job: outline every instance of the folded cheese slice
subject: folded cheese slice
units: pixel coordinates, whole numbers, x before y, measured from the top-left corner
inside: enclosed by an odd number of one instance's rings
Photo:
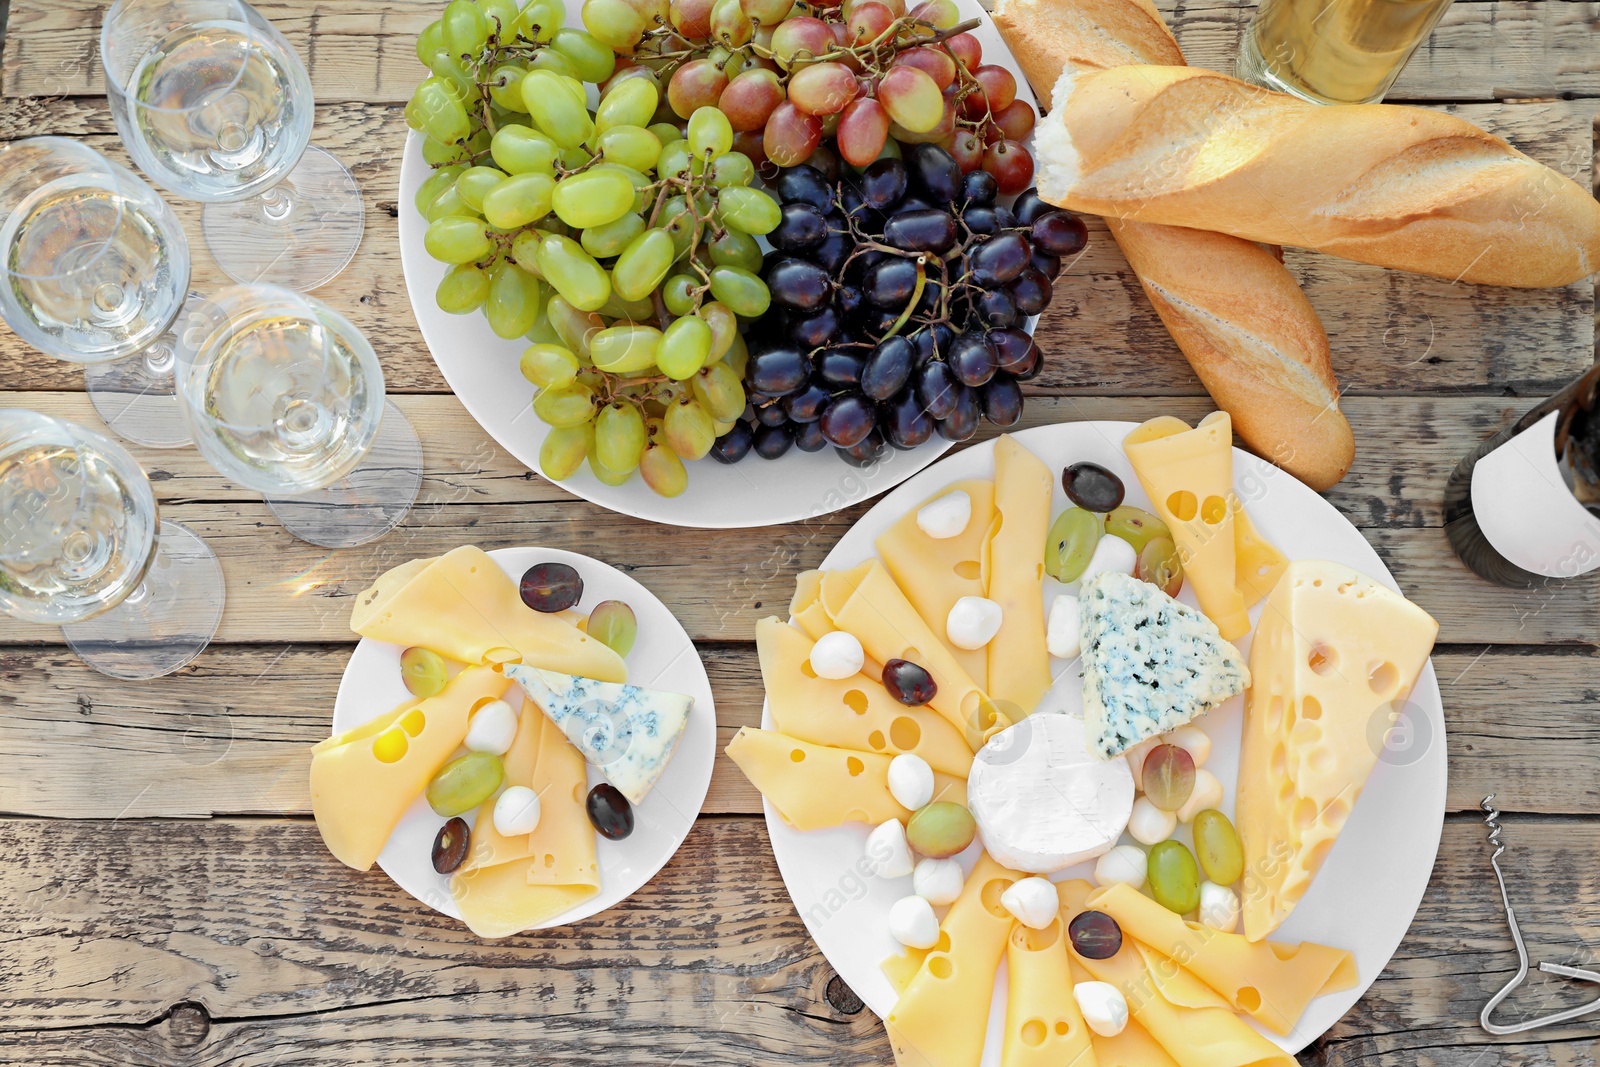
[[[1243,912],[1245,937],[1258,942],[1284,921],[1305,893],[1336,840],[1377,761],[1399,712],[1427,661],[1439,626],[1428,614],[1385,585],[1339,563],[1298,560],[1290,565],[1267,601],[1254,636],[1250,659],[1253,681],[1246,703],[1235,820],[1244,850]]]
[[[1097,1067],[1090,1033],[1073,996],[1064,925],[1059,919],[1042,929],[1032,929],[1017,922],[1013,927],[1007,945],[1008,987],[1001,1067]]]
[[[1054,479],[1046,465],[1009,435],[1002,435],[995,444],[995,525],[982,559],[987,598],[1001,605],[1002,621],[998,633],[987,645],[988,695],[1012,722],[1032,713],[1052,684],[1043,605],[1044,552],[1048,534]],[[942,628],[943,619],[929,621]]]
[[[814,640],[818,640],[826,634],[836,629],[821,600],[822,584],[825,572],[817,569],[800,573],[796,580],[796,589],[790,603],[790,613],[795,623]],[[872,566],[871,561],[867,561],[846,572],[859,578]]]
[[[809,660],[814,641],[800,630],[770,616],[757,622],[756,639],[765,690],[774,727],[782,733],[820,745],[890,754],[912,753],[921,756],[936,770],[965,778],[974,758],[961,732],[931,708],[906,706],[889,694],[879,680],[862,673],[846,679],[823,679],[810,669]]]

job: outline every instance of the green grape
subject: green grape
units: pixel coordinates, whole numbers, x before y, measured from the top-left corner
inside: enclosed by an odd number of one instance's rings
[[[529,172],[506,177],[489,190],[483,201],[483,214],[490,224],[505,230],[520,228],[545,217],[551,210],[556,181],[542,172]]]
[[[715,362],[723,357],[738,337],[738,323],[734,312],[720,302],[712,301],[702,304],[698,312],[699,316],[704,319],[711,331],[712,336],[706,362]]]
[[[590,358],[596,368],[614,374],[628,375],[637,374],[654,366],[663,332],[653,327],[634,323],[625,323],[604,328],[593,334],[590,343]],[[606,461],[614,469],[619,469],[616,464]]]
[[[725,225],[758,236],[770,233],[781,222],[781,211],[776,201],[765,192],[740,186],[733,186],[719,190],[717,211],[718,217]]]
[[[463,202],[475,211],[482,212],[484,195],[508,176],[497,168],[485,166],[474,166],[463,172],[457,182],[457,190]]]
[[[436,302],[441,309],[452,314],[467,314],[482,306],[487,298],[490,288],[490,275],[480,268],[470,264],[458,264],[448,268],[436,291]]]
[[[430,256],[442,262],[454,264],[470,263],[486,258],[494,248],[481,219],[463,216],[447,216],[431,222],[425,234],[425,247]]]
[[[585,0],[581,13],[582,20],[589,33],[619,54],[630,55],[640,43],[648,26],[645,16],[624,0]]]
[[[1196,814],[1193,821],[1193,833],[1196,857],[1207,878],[1220,885],[1231,885],[1242,877],[1244,862],[1241,843],[1236,831],[1228,817],[1216,809],[1204,809]]]
[[[689,119],[687,130],[687,142],[691,154],[702,159],[713,160],[729,152],[732,146],[733,130],[727,117],[717,107],[705,105],[696,109]]]
[[[1139,553],[1151,540],[1158,538],[1171,538],[1171,531],[1159,517],[1136,507],[1124,504],[1113,509],[1105,515],[1104,524],[1105,532],[1116,536],[1126,541]]]
[[[529,346],[520,359],[519,368],[522,374],[528,381],[541,388],[549,388],[565,385],[575,380],[580,367],[579,359],[570,349],[556,344],[542,343]]]
[[[533,0],[523,8],[518,20],[518,32],[529,39],[547,43],[564,26],[566,11],[565,4],[558,0]]]
[[[753,318],[762,315],[770,305],[770,293],[764,281],[756,273],[736,267],[718,266],[711,269],[710,286],[713,296],[738,315]]]
[[[403,110],[403,118],[409,128],[421,132],[425,124],[423,113],[413,98],[406,103]]]
[[[501,758],[495,754],[483,752],[471,752],[446,764],[427,786],[426,795],[430,807],[441,817],[451,818],[471,810],[486,801],[503,782],[504,770]],[[470,4],[468,0],[453,0],[452,7],[457,3]]]
[[[425,137],[423,141],[422,154],[425,162],[435,167],[452,164],[466,164],[470,153],[458,142],[445,143],[437,141],[431,137]]]
[[[1070,507],[1061,513],[1054,521],[1047,534],[1044,563],[1046,573],[1058,581],[1070,583],[1080,578],[1090,562],[1103,531],[1100,514],[1082,508]]]
[[[578,243],[570,238],[549,233],[540,241],[538,256],[540,274],[574,307],[583,311],[597,311],[610,295],[611,286],[608,275]]]
[[[590,344],[593,334],[605,325],[596,315],[578,310],[562,296],[558,294],[551,297],[547,303],[546,313],[557,335],[565,345],[579,356],[581,361],[589,361],[591,352]]]
[[[598,313],[604,318],[640,323],[654,320],[654,306],[648,298],[636,300],[626,300],[617,295],[614,286],[612,295]]]
[[[627,175],[617,170],[596,168],[561,180],[555,187],[552,203],[556,215],[570,226],[579,229],[613,222],[629,212],[634,204],[636,190]]]
[[[543,277],[538,265],[537,253],[539,244],[547,233],[543,229],[525,228],[516,232],[512,237],[510,254],[512,259],[523,269],[536,276]]]
[[[683,139],[684,135],[682,130],[676,125],[670,122],[657,122],[650,124],[647,128],[663,146],[675,140]]]
[[[737,48],[750,42],[755,29],[750,18],[744,11],[739,0],[717,0],[711,10],[709,26],[712,39],[721,42],[728,48]]]
[[[634,77],[615,83],[607,92],[600,102],[596,115],[596,128],[602,132],[621,126],[645,127],[649,124],[659,105],[660,95],[658,87],[652,80],[640,77]]]
[[[490,27],[482,11],[469,0],[452,0],[445,8],[441,19],[444,39],[452,54],[459,55],[466,53],[475,55],[482,51],[487,41]]]
[[[441,52],[447,51],[448,47],[445,42],[442,21],[436,20],[427,25],[418,36],[416,43],[416,54],[419,61],[425,67],[429,66],[432,57]]]
[[[447,664],[443,657],[429,649],[421,647],[409,647],[402,652],[400,658],[401,678],[407,690],[414,695],[426,699],[435,696],[445,688],[448,682]]]
[[[632,650],[637,638],[637,620],[634,612],[625,602],[617,600],[607,600],[596,606],[590,614],[586,626],[586,632],[624,658]]]
[[[741,380],[745,374],[749,356],[748,349],[743,335],[735,334],[728,351],[720,360],[731,367]]]
[[[731,151],[717,157],[712,164],[712,183],[714,187],[725,188],[736,186],[747,186],[754,180],[756,173],[754,165],[747,155]]]
[[[465,106],[466,102],[479,98],[474,74],[469,71],[458,55],[446,50],[435,54],[428,64],[431,73],[445,82],[456,99]]]
[[[536,172],[553,175],[558,146],[542,133],[522,124],[511,124],[502,127],[492,136],[490,148],[491,155],[499,168],[509,174]]]
[[[529,62],[530,69],[537,70],[543,70],[567,77],[577,77],[577,68],[564,55],[547,48],[537,51]]]
[[[514,64],[502,64],[492,71],[487,81],[491,98],[499,106],[509,112],[526,113],[527,109],[522,97],[520,89],[521,81],[528,69]]]
[[[676,274],[667,279],[662,288],[663,301],[669,312],[676,316],[690,315],[694,311],[698,296],[693,292],[697,287],[697,282],[692,276],[685,274]]]
[[[1178,841],[1166,840],[1152,847],[1147,857],[1149,889],[1156,902],[1179,915],[1189,914],[1199,906],[1199,874],[1194,857],[1187,847]]]
[[[436,169],[420,186],[414,198],[414,205],[419,212],[426,214],[429,207],[443,192],[454,187],[456,180],[467,169],[458,164]]]
[[[462,202],[459,192],[453,185],[441,192],[423,212],[424,216],[431,223],[445,217],[452,216],[479,219],[480,215]]]
[[[753,238],[739,230],[727,228],[720,237],[714,237],[707,245],[712,264],[739,267],[754,273],[760,271],[763,255],[759,246]]]
[[[610,258],[618,255],[640,234],[645,231],[645,222],[641,215],[631,212],[605,225],[583,229],[580,239],[583,248],[597,259]]]
[[[448,81],[436,75],[423,80],[414,92],[411,102],[422,122],[422,128],[431,139],[442,144],[451,144],[469,135],[470,125],[465,109]]]
[[[642,479],[657,495],[669,498],[678,496],[686,490],[688,483],[688,475],[682,460],[672,449],[664,445],[651,443],[645,450],[640,458],[639,469]]]
[[[708,365],[698,372],[692,380],[693,393],[696,400],[715,420],[730,420],[737,418],[745,410],[746,398],[740,375],[725,361]]]
[[[599,84],[610,78],[615,69],[616,53],[590,33],[572,29],[562,29],[555,34],[551,42],[551,47],[571,61],[583,81]]]
[[[576,473],[589,453],[593,440],[593,423],[588,421],[576,426],[550,429],[540,447],[539,463],[542,473],[552,480],[561,481]]]
[[[497,336],[508,339],[521,337],[531,329],[539,314],[542,301],[542,288],[538,279],[511,263],[502,263],[491,272],[491,284],[485,307],[485,316]]]
[[[666,230],[658,227],[646,230],[633,240],[617,259],[612,270],[612,288],[625,299],[634,300],[645,298],[658,286],[668,273],[676,256],[673,239]]]
[[[663,222],[663,227],[674,242],[675,258],[680,258],[687,254],[696,244],[701,226],[690,212],[686,198],[678,196],[668,199],[663,206],[660,218]]]
[[[656,167],[657,173],[662,177],[675,177],[703,173],[704,164],[692,157],[687,140],[679,138],[663,144]]]
[[[672,379],[680,381],[689,379],[708,362],[713,339],[711,327],[700,316],[688,315],[676,319],[664,332],[656,358],[656,362],[661,371]]]
[[[602,407],[595,420],[595,434],[593,456],[603,466],[613,472],[631,471],[637,468],[647,441],[646,426],[639,407],[632,403],[617,401]]]
[[[579,381],[567,385],[541,390],[533,399],[533,409],[538,417],[549,425],[557,428],[579,426],[595,418],[595,404],[593,391]]]
[[[562,148],[574,148],[584,143],[593,134],[593,123],[582,103],[574,100],[562,77],[548,70],[534,69],[523,79],[522,88],[524,100],[537,127]]]
[[[696,460],[705,456],[709,451],[717,435],[715,424],[705,407],[695,400],[688,397],[668,405],[663,420],[663,431],[666,442],[678,455],[687,460]]]
[[[617,125],[599,135],[597,144],[598,152],[607,160],[641,172],[654,169],[661,153],[661,145],[649,131],[637,125]]]
[[[478,5],[483,12],[489,27],[490,33],[506,44],[515,39],[516,27],[519,16],[518,7],[514,0],[478,0]]]
[[[610,486],[618,486],[627,482],[633,474],[633,468],[619,472],[611,470],[600,463],[597,457],[596,450],[591,448],[588,458],[591,473],[603,484]]]

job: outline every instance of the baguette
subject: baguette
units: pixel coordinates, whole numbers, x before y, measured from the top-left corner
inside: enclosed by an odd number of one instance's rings
[[[1178,66],[1126,66],[1085,73],[1067,69],[1053,90],[1055,107],[1036,133],[1039,195],[1053,204],[1097,214],[1225,232],[1264,243],[1308,248],[1358,261],[1466,282],[1524,287],[1559,286],[1580,280],[1600,268],[1600,205],[1587,190],[1464,120],[1434,110],[1393,105],[1317,105],[1213,72]]]
[[[1341,480],[1354,459],[1354,437],[1338,405],[1338,387],[1331,367],[1328,341],[1318,316],[1290,273],[1271,252],[1252,242],[1221,234],[1110,218],[1107,224],[1167,329],[1218,406],[1228,412],[1243,443],[1320,491]],[[1134,63],[1182,64],[1183,55],[1157,9],[1147,0],[1007,0],[996,9],[993,19],[1044,106],[1049,107],[1049,93],[1064,70],[1095,70]]]

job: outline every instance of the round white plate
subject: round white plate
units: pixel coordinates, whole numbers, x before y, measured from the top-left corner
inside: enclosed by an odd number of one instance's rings
[[[1357,987],[1313,1000],[1295,1030],[1285,1037],[1261,1031],[1288,1052],[1297,1052],[1335,1023],[1358,1000],[1390,959],[1414,917],[1429,879],[1442,830],[1446,777],[1445,727],[1438,684],[1431,663],[1424,668],[1399,723],[1353,812],[1310,890],[1272,939],[1285,942],[1312,941],[1353,951],[1359,972]],[[862,875],[865,841],[870,828],[858,823],[804,834],[789,827],[768,804],[766,821],[781,874],[806,926],[833,967],[881,1018],[891,1010],[898,996],[879,968],[882,960],[903,950],[887,933],[886,916],[893,901],[911,892],[910,878],[887,880]],[[1243,451],[1234,449],[1235,489],[1261,533],[1291,558],[1338,561],[1398,589],[1379,555],[1337,509],[1292,476]],[[993,477],[993,443],[985,441],[923,472],[877,504],[847,532],[821,565],[828,569],[848,568],[874,555],[874,541],[896,520],[953,481]],[[1056,472],[1072,462],[1094,461],[1116,472],[1127,486],[1127,504],[1151,508],[1120,445],[1134,422],[1080,422],[1030,429],[1013,436]],[[1237,697],[1197,721],[1215,742],[1207,765],[1225,785],[1224,813],[1233,814],[1244,702]],[[1051,661],[1058,682],[1039,708],[1082,714],[1077,662]],[[984,1065],[999,1064],[1007,973],[1000,966],[991,1011]],[[1092,879],[1092,864],[1085,863],[1052,877]],[[1052,515],[1069,505],[1057,479]],[[961,858],[969,869],[979,850],[975,843]],[[1064,587],[1046,579],[1046,602]],[[1196,605],[1187,584],[1179,599]],[[1177,837],[1192,846],[1186,826]],[[1248,657],[1249,637],[1237,646]],[[764,709],[763,726],[773,725]]]
[[[630,836],[617,842],[597,837],[601,884],[598,895],[536,927],[540,929],[566,925],[616,905],[640,888],[673,856],[695,822],[709,786],[716,747],[716,718],[712,692],[702,663],[687,633],[665,605],[640,583],[608,565],[580,554],[552,549],[524,547],[494,550],[488,554],[514,582],[536,562],[561,562],[576,568],[584,582],[584,594],[577,609],[586,613],[604,600],[623,600],[635,611],[638,639],[626,659],[630,683],[690,695],[695,700],[684,735],[654,788],[635,810],[636,828]],[[406,813],[377,859],[378,865],[401,888],[429,907],[457,919],[461,917],[449,890],[449,878],[433,870],[430,850],[443,822],[420,796]],[[409,697],[400,676],[401,646],[364,638],[357,644],[337,693],[332,729],[337,735],[389,711]],[[504,698],[524,714],[541,712],[512,684]],[[591,765],[587,781],[591,788],[606,779]],[[474,824],[476,810],[462,817]]]
[[[619,486],[605,486],[585,467],[558,485],[611,511],[671,525],[706,528],[760,527],[816,517],[865,500],[909,478],[948,450],[951,444],[936,435],[928,443],[907,452],[893,451],[865,471],[849,466],[829,448],[810,454],[794,449],[772,463],[753,454],[729,467],[709,458],[689,465],[689,488],[677,498],[660,498],[636,476]],[[472,416],[496,442],[532,470],[539,471],[538,454],[548,428],[530,410],[535,388],[519,373],[519,359],[528,342],[498,338],[479,312],[457,317],[439,310],[433,296],[447,267],[427,255],[423,242],[426,222],[414,207],[415,193],[431,170],[421,156],[421,136],[413,131],[407,139],[401,166],[399,206],[402,266],[406,287],[422,336],[448,384]],[[984,47],[984,62],[1005,66],[1017,78],[1017,97],[1038,108],[1026,79],[977,0],[956,0],[962,19],[982,19],[973,33]],[[568,0],[568,24],[580,26],[581,0]]]

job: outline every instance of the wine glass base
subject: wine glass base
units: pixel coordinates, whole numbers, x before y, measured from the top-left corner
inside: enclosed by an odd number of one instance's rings
[[[345,548],[365,544],[384,536],[403,521],[419,494],[422,474],[422,449],[414,428],[394,403],[386,400],[382,422],[373,444],[359,466],[341,480],[324,489],[290,497],[268,497],[266,503],[287,531],[302,540],[326,548]]]
[[[308,146],[295,168],[278,184],[264,194],[241,201],[205,204],[201,215],[205,242],[218,266],[234,281],[242,283],[268,283],[303,292],[318,288],[341,272],[356,253],[364,232],[365,216],[360,189],[350,171],[333,155],[315,146]]]
[[[179,332],[185,329],[192,313],[205,299],[192,290],[171,326],[147,348],[125,359],[85,365],[85,378],[88,395],[100,418],[118,437],[146,447],[162,449],[185,447],[193,442],[175,393],[174,366],[180,346]]]
[[[126,680],[143,681],[167,675],[189,664],[208,646],[219,625],[225,601],[225,587],[221,567],[214,553],[201,538],[180,524],[164,520],[160,525],[156,554],[142,584],[117,607],[86,621],[61,627],[68,646],[89,666],[105,675]]]

